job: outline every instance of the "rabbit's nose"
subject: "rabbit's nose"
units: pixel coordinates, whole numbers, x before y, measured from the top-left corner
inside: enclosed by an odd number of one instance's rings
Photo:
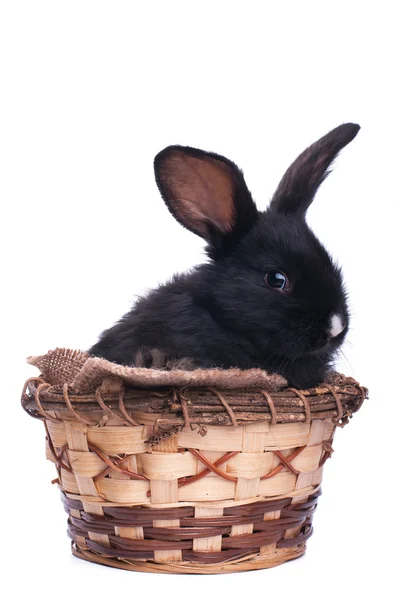
[[[333,314],[330,321],[330,325],[328,333],[330,338],[334,338],[338,336],[345,328],[345,326],[341,317],[339,314]]]

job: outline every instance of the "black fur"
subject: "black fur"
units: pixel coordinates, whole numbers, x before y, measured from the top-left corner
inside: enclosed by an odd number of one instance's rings
[[[240,171],[234,164],[223,157],[193,149],[174,146],[165,149],[155,159],[156,179],[163,197],[170,210],[182,224],[208,241],[208,252],[212,262],[197,267],[188,274],[174,276],[172,280],[138,301],[134,308],[113,327],[102,334],[98,343],[91,348],[90,353],[123,364],[136,364],[137,353],[148,367],[153,366],[153,350],[161,351],[167,363],[188,356],[198,367],[258,367],[285,375],[291,384],[303,388],[322,382],[346,333],[350,321],[340,271],[305,222],[304,215],[331,163],[341,149],[354,138],[359,129],[357,125],[345,124],[332,131],[304,152],[287,171],[266,212],[258,212]],[[263,279],[268,270],[280,270],[287,274],[290,284],[289,290],[284,292],[268,287]],[[346,329],[336,337],[329,339],[330,317],[336,313],[341,316]],[[215,179],[209,185],[204,173]],[[224,206],[220,212],[217,202]]]

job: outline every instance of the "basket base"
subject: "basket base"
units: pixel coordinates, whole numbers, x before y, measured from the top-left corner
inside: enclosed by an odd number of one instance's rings
[[[306,550],[306,543],[292,548],[286,548],[276,549],[271,556],[265,556],[257,554],[243,558],[237,561],[232,561],[210,565],[193,562],[160,563],[148,560],[131,560],[103,557],[88,550],[82,549],[72,542],[72,552],[74,556],[92,562],[103,565],[121,569],[142,572],[180,574],[217,574],[239,572],[271,568],[282,564],[288,561],[298,558],[304,554]]]

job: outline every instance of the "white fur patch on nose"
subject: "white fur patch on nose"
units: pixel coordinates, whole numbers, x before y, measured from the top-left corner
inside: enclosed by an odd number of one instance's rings
[[[344,329],[344,326],[341,318],[338,314],[334,314],[331,318],[331,325],[329,331],[331,337],[333,338],[340,334]]]

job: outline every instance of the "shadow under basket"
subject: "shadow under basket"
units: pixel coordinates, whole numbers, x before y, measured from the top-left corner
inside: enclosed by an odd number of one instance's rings
[[[46,432],[46,457],[56,465],[63,504],[68,516],[68,529],[74,555],[93,562],[129,570],[164,573],[224,573],[273,567],[305,554],[307,540],[312,534],[312,520],[319,496],[324,464],[331,455],[335,429],[345,425],[367,396],[367,390],[351,379],[333,372],[328,381],[316,388],[305,390],[290,389],[282,377],[257,370],[224,370],[167,371],[122,367],[77,351],[57,349],[44,356],[28,359],[41,370],[41,375],[26,382],[22,395],[22,405],[29,414],[43,421]]]

